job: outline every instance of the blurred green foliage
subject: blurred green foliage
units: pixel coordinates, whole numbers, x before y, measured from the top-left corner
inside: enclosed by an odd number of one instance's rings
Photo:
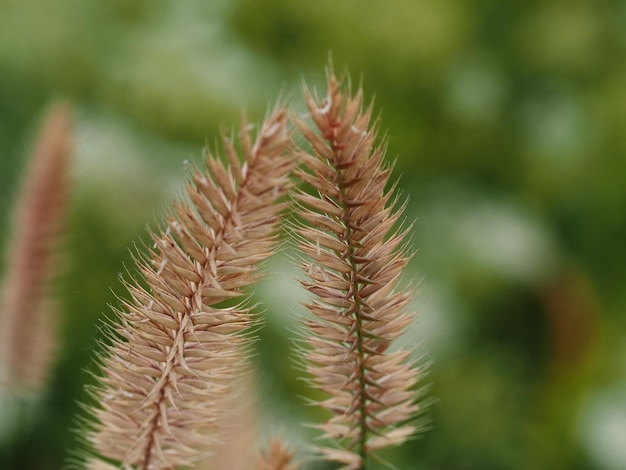
[[[277,95],[295,97],[302,77],[319,86],[330,52],[336,71],[347,70],[376,100],[403,195],[411,197],[406,218],[416,220],[412,242],[419,250],[408,276],[418,280],[415,305],[421,317],[405,341],[418,345],[431,363],[429,430],[403,448],[384,454],[403,469],[617,469],[626,467],[626,288],[626,50],[626,2],[615,0],[470,1],[464,0],[333,1],[295,2],[286,0],[188,1],[0,0],[0,244],[8,239],[11,206],[19,186],[19,178],[41,112],[52,99],[62,98],[74,104],[76,129],[71,212],[67,235],[67,268],[61,292],[64,303],[63,346],[51,386],[38,411],[0,443],[0,469],[57,469],[77,445],[73,429],[83,390],[98,331],[97,324],[124,293],[116,276],[132,266],[128,247],[140,242],[181,183],[186,160],[198,160],[206,143],[212,144],[220,125],[236,126],[242,108],[256,122]],[[258,346],[259,394],[267,423],[284,421],[290,436],[311,437],[298,421],[315,419],[315,411],[302,406],[298,396],[309,393],[286,357],[295,323],[291,310],[299,311],[289,265],[277,259],[259,295],[267,308],[266,323]]]

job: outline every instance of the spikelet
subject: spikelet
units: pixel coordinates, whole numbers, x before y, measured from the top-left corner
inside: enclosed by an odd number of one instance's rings
[[[131,298],[118,313],[119,323],[110,334],[112,343],[101,359],[103,376],[93,393],[95,404],[90,412],[92,420],[87,438],[94,455],[87,460],[88,468],[107,467],[97,462],[112,462],[118,467],[142,470],[186,468],[202,457],[210,438],[211,425],[218,419],[225,397],[235,390],[245,364],[250,327],[256,324],[246,301],[232,305],[259,276],[255,268],[275,250],[277,221],[286,203],[280,201],[290,187],[289,176],[294,166],[285,111],[279,107],[264,122],[253,143],[245,121],[239,137],[243,163],[230,139],[224,137],[224,150],[229,165],[224,165],[217,157],[209,155],[205,171],[194,170],[186,190],[190,203],[181,202],[175,206],[163,232],[153,235],[154,247],[148,257],[136,260],[143,278],[142,283],[127,283]]]
[[[69,110],[65,105],[57,104],[51,108],[45,119],[26,173],[22,190],[16,205],[12,239],[8,246],[8,263],[0,295],[0,384],[8,390],[40,393],[49,375],[55,355],[56,346],[57,300],[51,289],[52,283],[59,273],[58,245],[67,203],[71,127]]]
[[[281,437],[276,437],[271,439],[267,449],[261,451],[256,467],[256,470],[300,470],[300,464],[294,460],[294,452],[289,450]]]
[[[314,190],[314,196],[303,191],[297,195],[299,223],[295,228],[304,260],[301,266],[309,277],[301,283],[314,297],[305,306],[314,316],[305,323],[302,358],[314,388],[323,392],[325,397],[315,403],[333,415],[326,423],[312,425],[322,431],[321,438],[330,440],[340,448],[322,447],[318,449],[324,459],[341,463],[344,469],[364,469],[367,460],[377,449],[402,443],[416,431],[408,422],[419,409],[414,388],[420,376],[410,351],[400,350],[392,352],[387,349],[413,319],[413,314],[406,311],[410,293],[397,289],[397,282],[411,255],[403,242],[407,230],[400,232],[394,229],[403,210],[394,210],[393,189],[385,190],[391,169],[383,165],[384,148],[376,145],[376,130],[370,128],[371,106],[363,110],[361,89],[353,96],[344,92],[333,73],[328,72],[327,97],[320,102],[305,89],[305,98],[313,126],[296,118],[296,124],[310,145],[311,151],[301,151],[300,158],[306,168],[297,175]]]

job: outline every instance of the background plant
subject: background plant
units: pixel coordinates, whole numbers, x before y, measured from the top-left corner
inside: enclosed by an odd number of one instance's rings
[[[27,397],[36,401],[46,388],[52,368],[57,356],[59,302],[55,287],[63,267],[61,242],[67,209],[71,143],[71,127],[69,109],[58,103],[47,113],[34,146],[27,170],[24,175],[20,195],[12,214],[12,234],[8,249],[6,270],[0,290],[0,384],[3,406],[15,407],[12,398],[20,400]]]
[[[400,191],[411,195],[406,214],[418,216],[412,242],[420,250],[409,268],[420,282],[419,305],[422,335],[415,333],[413,342],[425,341],[435,364],[429,378],[438,401],[431,412],[434,429],[402,450],[408,463],[418,458],[424,468],[620,468],[624,446],[602,436],[604,430],[623,426],[624,369],[623,365],[624,311],[624,166],[624,9],[621,2],[532,2],[402,1],[393,3],[317,2],[306,5],[283,1],[187,2],[54,2],[4,2],[0,7],[0,239],[6,243],[8,210],[16,196],[18,177],[39,113],[52,96],[63,94],[79,105],[76,117],[77,160],[69,236],[71,271],[62,296],[67,309],[61,358],[36,426],[0,448],[1,467],[59,468],[64,449],[74,447],[69,432],[85,377],[77,372],[89,363],[96,321],[116,299],[104,286],[115,286],[122,263],[131,264],[127,246],[139,239],[181,177],[183,160],[196,157],[219,123],[235,123],[243,105],[254,122],[280,89],[295,90],[302,74],[317,77],[331,49],[339,71],[345,64],[377,94],[377,109],[383,109],[390,156],[398,156],[396,175],[402,175]],[[286,319],[270,317],[259,345],[260,386],[272,399],[262,405],[276,414],[312,420],[311,411],[287,399],[303,391],[285,357],[289,347]],[[285,296],[272,297],[276,284],[289,294],[288,275],[271,278],[262,293],[270,311],[284,312]],[[273,272],[289,270],[277,259]]]

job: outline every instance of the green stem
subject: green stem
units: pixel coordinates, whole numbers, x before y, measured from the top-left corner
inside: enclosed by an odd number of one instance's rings
[[[367,403],[364,360],[363,320],[361,315],[362,307],[362,303],[359,295],[360,287],[357,278],[358,264],[354,259],[353,231],[350,227],[349,219],[350,215],[349,207],[346,203],[346,197],[341,170],[337,169],[338,177],[338,185],[340,189],[340,198],[339,202],[342,208],[344,215],[344,224],[346,228],[346,242],[349,250],[349,254],[347,260],[351,267],[350,282],[353,291],[352,298],[356,308],[354,314],[357,326],[356,331],[357,348],[356,349],[359,362],[358,370],[359,392],[359,398],[360,404],[359,408],[360,420],[360,440],[358,443],[358,455],[361,457],[362,465],[359,470],[365,470],[367,466],[366,439],[367,441]]]

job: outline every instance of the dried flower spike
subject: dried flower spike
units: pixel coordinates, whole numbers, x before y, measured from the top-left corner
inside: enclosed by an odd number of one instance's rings
[[[276,229],[294,163],[288,150],[290,142],[285,111],[280,107],[266,119],[253,143],[244,121],[239,141],[244,159],[243,164],[229,138],[223,138],[228,166],[209,154],[206,171],[194,170],[187,188],[190,203],[180,202],[175,208],[162,232],[153,235],[154,247],[147,259],[137,259],[145,287],[127,283],[131,298],[118,313],[120,323],[110,333],[112,343],[102,358],[102,376],[93,396],[96,404],[91,411],[94,421],[88,439],[96,457],[88,457],[89,468],[106,468],[105,462],[115,462],[116,466],[141,470],[186,468],[202,457],[211,439],[210,426],[218,419],[225,397],[237,389],[247,357],[248,331],[255,321],[247,304],[223,303],[243,296],[243,290],[258,279],[257,266],[276,249]]]
[[[16,205],[12,239],[8,246],[8,262],[0,300],[0,385],[10,390],[39,392],[45,386],[55,354],[56,345],[57,301],[51,290],[51,284],[59,273],[58,245],[67,203],[71,126],[69,108],[57,103],[47,114],[24,179],[24,185]]]
[[[376,130],[370,127],[371,106],[363,110],[361,89],[353,96],[345,92],[331,71],[327,83],[327,96],[321,103],[305,90],[305,98],[314,127],[298,119],[298,126],[312,150],[299,152],[306,169],[298,173],[300,178],[317,194],[298,193],[300,224],[296,229],[305,258],[302,265],[309,278],[301,283],[315,298],[305,304],[314,317],[305,324],[305,347],[302,355],[313,386],[327,396],[316,403],[333,415],[328,421],[314,426],[322,431],[322,437],[339,444],[339,448],[323,447],[319,449],[324,459],[341,463],[344,469],[365,469],[368,458],[381,448],[402,443],[416,431],[408,422],[418,411],[414,387],[420,375],[409,351],[387,349],[414,317],[406,310],[410,293],[397,289],[398,280],[411,255],[403,242],[407,231],[398,232],[394,229],[403,210],[394,211],[393,188],[385,190],[391,170],[383,165],[384,148],[376,145]]]
[[[211,436],[217,441],[212,450],[212,454],[206,459],[197,463],[193,469],[197,470],[217,470],[221,469],[236,470],[249,470],[254,467],[255,457],[255,449],[258,431],[258,426],[260,415],[259,404],[255,393],[259,388],[257,383],[253,378],[253,371],[249,371],[245,381],[240,381],[238,387],[238,393],[234,393],[225,399],[224,408],[228,410],[215,425],[215,436]]]

